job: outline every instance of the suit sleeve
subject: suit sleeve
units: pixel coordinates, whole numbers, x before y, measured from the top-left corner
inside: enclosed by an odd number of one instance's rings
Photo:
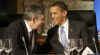
[[[15,22],[12,23],[7,27],[4,38],[7,39],[7,38],[10,39],[8,38],[12,39],[13,43],[13,54],[15,55],[19,55],[17,54],[21,55],[22,52],[24,55],[24,51],[21,51],[20,47],[19,49],[20,45],[21,44],[17,44],[19,43],[18,37],[19,39],[18,35],[19,37],[19,32],[18,31],[20,30],[17,23]]]

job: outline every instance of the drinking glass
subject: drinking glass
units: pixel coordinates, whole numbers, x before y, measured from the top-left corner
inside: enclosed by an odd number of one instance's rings
[[[4,43],[2,39],[0,39],[0,55],[1,55],[1,54],[4,50]]]
[[[83,39],[77,39],[76,45],[77,43],[77,49],[76,49],[78,53],[78,55],[80,55],[80,53],[83,49],[83,45],[84,47],[83,43]]]
[[[70,39],[69,40],[69,53],[73,55],[73,51],[77,49],[77,44],[76,43],[77,39],[72,38]]]
[[[12,39],[7,39],[4,41],[5,45],[5,52],[8,54],[6,55],[10,55],[10,54],[12,51]]]

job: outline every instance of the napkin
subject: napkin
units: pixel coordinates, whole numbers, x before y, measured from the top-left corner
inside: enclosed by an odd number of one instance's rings
[[[88,47],[87,47],[83,50],[82,55],[90,55],[95,53]]]

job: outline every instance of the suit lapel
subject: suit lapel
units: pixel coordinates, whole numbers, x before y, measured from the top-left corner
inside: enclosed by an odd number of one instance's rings
[[[38,34],[36,30],[34,30],[34,46],[33,50],[36,50],[37,49],[37,45],[36,47],[37,43],[37,40]]]
[[[56,35],[55,39],[58,43],[59,41],[59,33],[58,29],[59,31],[59,26],[56,26],[55,29],[56,33],[55,31],[55,37]]]
[[[24,21],[23,19],[21,25],[22,23],[21,27],[22,26],[23,37],[24,36],[26,44],[26,46],[29,50],[29,41],[28,32]]]
[[[58,26],[56,33],[57,38],[56,38],[58,41],[59,37],[59,30],[58,32],[59,28]]]
[[[72,27],[72,21],[69,20],[69,24],[68,31],[68,36],[69,40],[70,38],[74,38],[72,36],[72,30],[73,32]]]

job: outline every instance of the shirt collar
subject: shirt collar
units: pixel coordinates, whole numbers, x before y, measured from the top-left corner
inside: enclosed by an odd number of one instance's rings
[[[26,25],[26,27],[29,33],[30,31],[31,33],[32,29],[28,24],[26,20],[24,20],[24,21]]]

